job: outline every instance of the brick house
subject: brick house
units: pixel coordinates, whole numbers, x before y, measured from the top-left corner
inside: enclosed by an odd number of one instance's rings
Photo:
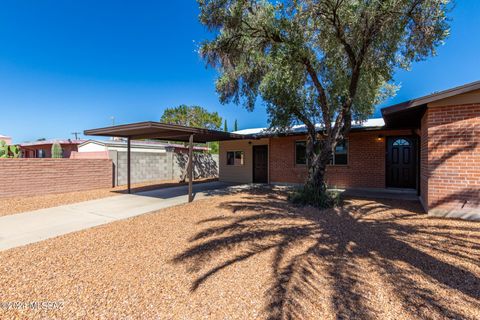
[[[84,140],[79,140],[63,139],[65,140],[57,139],[52,140],[43,140],[23,143],[19,145],[22,153],[22,158],[51,158],[51,151],[53,143],[58,143],[61,145],[63,153],[63,158],[69,158],[72,151],[78,151],[78,145],[84,142]]]
[[[338,145],[326,173],[328,186],[349,189],[388,190],[410,191],[416,193],[426,212],[432,215],[458,217],[469,219],[480,219],[480,81],[436,93],[382,109],[382,118],[369,120],[361,124],[354,124],[350,133],[343,143]],[[252,138],[250,139],[220,141],[219,180],[245,183],[254,182],[277,183],[302,183],[306,176],[305,153],[305,127],[297,126],[285,133],[275,134],[263,128],[242,130],[235,132]]]

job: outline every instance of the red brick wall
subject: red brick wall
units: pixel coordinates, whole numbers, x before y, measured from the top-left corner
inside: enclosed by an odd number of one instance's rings
[[[468,105],[433,107],[428,109],[428,173],[429,177],[428,186],[428,202],[429,212],[446,214],[452,211],[459,213],[465,212],[480,207],[480,104]]]
[[[385,188],[385,168],[386,136],[391,135],[410,135],[412,131],[404,130],[397,130],[395,131],[369,131],[351,133],[348,139],[349,146],[348,151],[348,165],[334,166],[328,166],[326,174],[326,179],[329,186],[357,188]],[[273,183],[303,183],[306,175],[306,170],[305,166],[295,166],[295,153],[294,151],[295,141],[306,139],[300,136],[291,136],[287,137],[271,138],[270,143],[270,181]],[[385,136],[379,140],[378,135]]]
[[[22,158],[18,159],[0,159],[0,171],[2,175],[0,186],[0,198],[5,197],[28,196],[79,191],[100,188],[107,188],[112,187],[113,174],[112,161],[107,159],[27,159]]]
[[[421,120],[420,137],[420,195],[424,209],[429,210],[427,209],[428,203],[428,175],[429,177],[428,170],[428,112],[425,112]]]

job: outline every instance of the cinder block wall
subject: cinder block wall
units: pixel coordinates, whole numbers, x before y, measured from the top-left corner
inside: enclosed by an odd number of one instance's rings
[[[69,192],[112,187],[113,181],[112,161],[108,159],[33,159],[22,158],[18,159],[0,159],[0,173],[2,177],[0,185],[0,198],[22,196],[30,196]]]
[[[151,181],[174,180],[179,180],[187,164],[188,157],[187,153],[165,152],[160,153],[156,152],[131,152],[131,183],[138,183]],[[201,153],[194,153],[194,175],[195,179],[204,178],[214,178],[218,177],[218,155],[213,155]],[[115,169],[115,175],[114,179],[117,186],[127,184],[127,152],[110,151],[110,157],[113,161]]]
[[[205,153],[194,153],[193,161],[194,167],[193,173],[195,179],[210,178],[217,178],[219,174],[219,156]],[[184,153],[174,153],[168,152],[172,158],[172,179],[176,180],[181,178],[188,164],[188,154]]]
[[[428,108],[428,197],[428,212],[437,215],[480,219],[480,104],[466,104],[468,105],[438,106]]]
[[[147,181],[162,180],[172,180],[172,168],[171,157],[165,153],[131,152],[131,183],[138,183]],[[117,185],[125,185],[127,182],[127,152],[118,152],[117,172],[118,178]]]

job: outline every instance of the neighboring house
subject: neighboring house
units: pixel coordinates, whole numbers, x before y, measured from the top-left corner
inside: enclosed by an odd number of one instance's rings
[[[12,138],[8,136],[2,135],[0,133],[0,142],[1,140],[5,141],[5,143],[9,145],[12,144]]]
[[[416,192],[423,206],[427,212],[434,215],[480,219],[480,81],[412,100],[382,109],[382,118],[369,120],[361,124],[354,124],[350,133],[345,141],[337,145],[331,164],[327,167],[326,180],[329,186],[352,189],[397,189]],[[248,139],[220,141],[219,180],[224,181],[246,183],[252,182],[275,183],[303,183],[306,177],[305,150],[306,131],[304,126],[297,126],[282,134],[271,132],[264,128],[242,130],[234,133],[243,135]]]
[[[117,139],[115,140],[107,140],[103,141],[89,140],[85,141],[78,145],[78,152],[81,153],[92,152],[119,151],[126,152],[127,148],[127,142],[124,140]],[[156,141],[131,141],[131,152],[167,152],[167,150],[171,151],[180,152],[186,152],[189,148],[185,146],[180,144],[172,144],[164,142]],[[209,150],[207,147],[195,146],[194,150],[198,152],[205,152]]]
[[[51,151],[53,143],[58,143],[61,145],[63,152],[63,158],[69,158],[71,153],[78,150],[78,145],[84,142],[85,140],[58,139],[57,139],[53,139],[49,140],[43,140],[31,142],[22,143],[20,146],[23,158],[51,158]]]

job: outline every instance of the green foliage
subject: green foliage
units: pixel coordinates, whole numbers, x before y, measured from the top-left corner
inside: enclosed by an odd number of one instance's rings
[[[321,209],[323,209],[340,206],[341,200],[340,192],[336,191],[327,190],[325,185],[324,191],[319,192],[319,189],[311,187],[307,185],[290,192],[288,199],[293,203],[301,205],[311,205]]]
[[[224,123],[224,128],[223,128],[225,132],[228,132],[227,120],[225,118]]]
[[[63,158],[63,151],[61,145],[58,143],[53,143],[51,149],[51,157],[54,158]]]
[[[21,150],[19,146],[14,145],[10,145],[9,148],[10,154],[12,158],[20,158],[21,154]]]
[[[164,112],[160,120],[162,122],[170,124],[175,124],[215,130],[220,130],[222,122],[222,119],[217,112],[209,112],[205,109],[199,106],[190,106],[182,105],[175,108],[167,108]],[[219,145],[218,141],[209,143],[210,153],[214,154],[218,154]]]
[[[215,141],[213,142],[208,143],[208,147],[210,148],[210,152],[208,153],[213,154],[219,154],[219,142]]]
[[[364,121],[373,113],[375,105],[393,94],[397,88],[393,82],[394,72],[400,68],[408,69],[412,62],[422,60],[436,53],[436,48],[443,43],[449,33],[447,14],[450,0],[299,0],[295,1],[239,0],[198,0],[200,8],[200,21],[215,34],[213,38],[202,43],[200,53],[208,65],[218,69],[219,75],[215,85],[221,102],[242,104],[249,110],[253,109],[260,96],[266,105],[271,129],[282,131],[298,123],[304,123],[308,131],[307,148],[308,184],[322,185],[324,177],[323,172],[329,161],[332,150],[350,131],[352,120]],[[321,124],[324,128],[320,137],[316,124]]]
[[[214,39],[203,43],[200,50],[207,63],[219,69],[220,73],[216,86],[222,102],[242,103],[249,109],[253,109],[258,96],[262,97],[269,108],[272,124],[286,126],[299,122],[305,117],[316,123],[334,119],[347,102],[351,103],[351,111],[354,118],[364,119],[373,112],[373,105],[392,93],[390,82],[396,68],[408,68],[411,62],[420,60],[435,53],[435,48],[445,39],[449,32],[446,20],[448,0],[387,0],[383,1],[357,0],[308,0],[271,2],[263,0],[250,1],[236,0],[199,0],[201,22],[212,30],[219,30]],[[329,111],[324,119],[322,107]]]
[[[0,158],[7,158],[8,156],[9,151],[8,146],[4,140],[0,140]]]
[[[234,126],[234,131],[238,131],[238,123],[237,119],[235,119]]]
[[[195,127],[201,128],[205,128],[215,130],[219,130],[221,126],[222,119],[217,112],[209,112],[205,109],[199,106],[193,106],[181,105],[175,108],[166,108],[160,120],[160,121],[164,123]]]
[[[0,140],[0,158],[19,158],[21,155],[21,151],[19,146],[13,145],[8,146],[4,140]]]

